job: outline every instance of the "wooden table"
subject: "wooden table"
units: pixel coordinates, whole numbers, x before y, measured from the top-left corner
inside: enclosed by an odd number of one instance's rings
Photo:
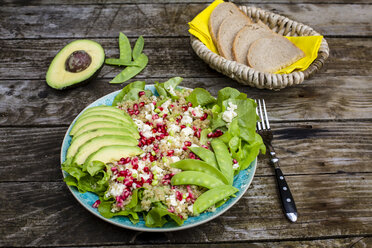
[[[211,69],[196,56],[189,43],[187,22],[208,5],[205,0],[184,1],[170,0],[136,3],[130,0],[83,1],[42,0],[24,1],[1,0],[0,5],[0,147],[0,246],[101,246],[158,247],[206,247],[372,247],[372,105],[372,32],[371,25],[372,1],[314,0],[289,1],[285,0],[253,0],[251,4],[286,16],[309,25],[326,36],[331,50],[330,57],[322,71],[302,84],[276,92],[245,87]],[[185,77],[184,86],[203,87],[214,93],[226,86],[234,87],[254,98],[266,98],[275,136],[274,144],[281,159],[282,167],[297,204],[300,219],[294,224],[287,221],[282,213],[272,169],[268,164],[267,158],[260,158],[256,175],[250,188],[238,204],[217,219],[200,226],[180,232],[160,233],[135,232],[111,225],[90,214],[72,196],[62,179],[59,157],[61,144],[68,125],[85,106],[104,95],[124,86],[107,84],[120,70],[106,65],[96,79],[86,86],[64,91],[50,89],[45,82],[45,74],[49,64],[59,49],[72,40],[86,38],[95,40],[102,44],[108,57],[118,56],[117,38],[120,30],[129,36],[132,43],[140,34],[145,37],[145,52],[149,57],[149,66],[136,77],[151,82],[175,76]]]

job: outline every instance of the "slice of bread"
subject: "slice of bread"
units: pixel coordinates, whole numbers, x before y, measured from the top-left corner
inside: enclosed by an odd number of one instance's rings
[[[219,27],[217,39],[217,47],[219,54],[229,60],[233,60],[233,57],[232,48],[235,37],[237,34],[243,27],[252,23],[251,19],[248,16],[244,15],[236,14],[238,15],[232,15],[228,17],[226,17]]]
[[[284,37],[277,36],[275,37],[265,38],[261,38],[252,43],[248,51],[247,58],[248,65],[256,70],[264,72],[273,73],[290,65],[297,61],[305,56],[302,50],[295,46],[294,44]]]
[[[260,23],[256,23],[245,26],[239,31],[235,37],[232,48],[232,52],[233,54],[234,60],[240,63],[247,65],[247,55],[249,48],[253,42],[261,38],[270,37],[275,37],[276,33],[269,29],[266,25],[261,22]]]
[[[212,11],[208,23],[209,30],[214,44],[217,44],[217,38],[218,30],[221,24],[225,18],[232,15],[239,14],[245,15],[236,5],[230,2],[225,2],[220,4]]]

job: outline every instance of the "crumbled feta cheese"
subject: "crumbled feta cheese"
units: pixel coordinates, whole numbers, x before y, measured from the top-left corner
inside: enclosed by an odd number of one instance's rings
[[[162,175],[163,171],[164,173],[163,169],[162,169],[156,165],[152,167],[151,170],[151,171],[156,173],[158,175]]]
[[[175,194],[171,195],[167,198],[170,200],[170,205],[175,207],[179,205],[178,204],[176,200]]]
[[[225,122],[230,123],[232,122],[233,118],[237,116],[237,113],[234,111],[237,109],[237,105],[234,104],[230,102],[227,104],[229,105],[224,113],[223,112],[222,118]]]
[[[145,119],[149,120],[147,121],[152,121],[152,115],[150,114],[145,114]]]
[[[233,166],[232,166],[234,170],[237,170],[239,167],[239,163],[235,163],[237,164],[233,164]]]
[[[194,132],[193,129],[189,128],[191,127],[187,127],[183,129],[182,128],[181,135],[185,135],[183,136],[187,137],[191,135],[192,136]]]
[[[154,111],[155,107],[152,103],[150,103],[144,106],[145,111],[150,112]]]
[[[189,212],[193,213],[193,205],[189,205],[191,206],[187,206],[189,207],[187,208]]]
[[[182,149],[177,148],[175,149],[174,150],[174,155],[181,155],[183,151]]]
[[[202,117],[204,113],[202,107],[201,109],[200,105],[194,108],[190,107],[189,107],[188,111],[190,112],[192,116],[197,117]]]
[[[140,175],[140,179],[142,177],[146,182],[150,177],[150,175],[145,173],[141,174]]]
[[[157,118],[159,119],[155,119],[154,122],[156,124],[164,123],[163,122],[163,118]]]
[[[109,192],[110,195],[116,197],[116,196],[120,196],[125,188],[126,186],[123,184],[119,183],[116,183],[112,184],[110,189]]]
[[[163,107],[164,111],[163,109],[163,112],[168,113],[168,111],[169,113],[168,108],[171,103],[171,100],[168,100],[162,104],[161,107]]]
[[[170,132],[174,132],[175,133],[180,132],[180,126],[179,126],[175,124],[171,124],[168,128],[167,132],[168,130],[169,134]]]
[[[184,115],[181,121],[181,124],[187,125],[185,124],[191,124],[193,121],[192,117],[188,115]]]
[[[144,123],[141,120],[133,119],[138,128],[139,131],[142,132],[142,135],[147,138],[150,138],[152,135],[152,128],[151,126]]]
[[[189,147],[200,147],[198,145],[194,144],[193,144]]]
[[[143,170],[143,169],[146,165],[145,161],[140,160],[138,163],[138,170]]]
[[[172,156],[171,159],[173,163],[180,161],[180,158],[177,156]]]

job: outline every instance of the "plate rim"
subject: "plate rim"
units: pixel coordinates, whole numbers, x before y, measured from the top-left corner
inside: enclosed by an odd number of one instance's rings
[[[257,156],[254,161],[251,162],[250,166],[246,169],[240,172],[246,171],[250,168],[251,169],[249,173],[251,174],[249,182],[248,182],[240,195],[234,198],[232,203],[225,208],[221,210],[216,214],[210,217],[200,221],[185,226],[183,225],[170,228],[166,227],[159,227],[155,228],[147,227],[135,227],[135,223],[130,226],[115,222],[113,219],[109,219],[104,217],[97,212],[94,211],[87,206],[85,202],[78,198],[76,194],[84,194],[86,193],[74,192],[71,186],[68,185],[64,182],[67,187],[70,191],[73,196],[84,208],[97,217],[109,223],[119,227],[128,229],[136,231],[151,232],[167,232],[184,230],[190,228],[201,225],[214,219],[220,216],[236,204],[242,197],[246,193],[254,178],[257,166]],[[91,107],[95,103],[100,101],[110,95],[116,96],[121,90],[118,90],[107,94],[99,98],[92,102],[82,110],[79,113],[70,124],[64,136],[63,141],[61,146],[60,159],[60,163],[62,164],[63,157],[64,155],[63,148],[65,145],[68,136],[73,125],[83,112]],[[63,170],[61,166],[60,168],[64,179],[68,173]],[[154,84],[146,84],[145,86],[154,87]],[[192,88],[178,86],[181,88],[190,89]],[[124,215],[119,217],[125,217]]]

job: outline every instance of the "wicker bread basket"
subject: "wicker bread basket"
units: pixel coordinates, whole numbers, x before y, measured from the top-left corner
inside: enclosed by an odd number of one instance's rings
[[[316,72],[321,69],[325,61],[329,55],[329,48],[325,39],[323,38],[318,52],[318,56],[308,68],[304,71],[297,71],[287,74],[277,74],[260,72],[250,67],[237,62],[228,60],[223,57],[216,54],[210,50],[198,39],[195,36],[191,35],[191,45],[198,56],[212,68],[225,75],[245,85],[262,89],[279,90],[286,87],[302,83],[304,79],[308,78]],[[254,7],[240,6],[239,8],[248,16],[255,21],[260,20],[270,27],[274,31],[284,36],[312,36],[321,35],[310,27],[292,20],[280,15]]]

